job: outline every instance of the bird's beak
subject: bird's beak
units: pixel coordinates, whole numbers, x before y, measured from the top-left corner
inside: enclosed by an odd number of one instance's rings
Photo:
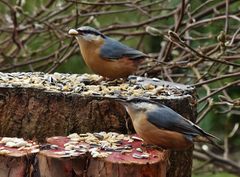
[[[69,35],[75,36],[81,34],[76,30],[74,29],[70,29],[68,32]]]

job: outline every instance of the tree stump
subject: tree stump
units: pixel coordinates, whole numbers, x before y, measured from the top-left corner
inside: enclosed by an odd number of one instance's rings
[[[63,136],[75,132],[79,133],[108,131],[123,133],[133,133],[132,125],[128,115],[123,107],[118,103],[108,97],[127,97],[132,96],[147,97],[164,104],[170,107],[181,115],[194,122],[196,117],[196,104],[195,91],[192,87],[179,84],[162,81],[154,78],[153,79],[130,76],[127,81],[110,82],[104,81],[99,84],[94,84],[100,78],[95,75],[60,74],[58,73],[51,74],[37,73],[0,73],[0,136],[14,136],[37,140],[42,143],[46,137],[57,136]],[[167,176],[172,177],[186,177],[191,176],[192,150],[180,152],[171,152],[170,159],[170,167],[167,172]]]
[[[105,139],[102,143],[96,144],[73,141],[66,137],[52,137],[47,139],[47,142],[56,148],[42,151],[38,154],[39,169],[41,177],[72,177],[72,173],[78,176],[105,177],[138,177],[142,176],[147,177],[165,177],[166,174],[168,154],[166,150],[162,151],[148,147],[142,147],[142,141],[132,139],[130,135],[123,138],[127,138],[130,140],[116,140],[120,143],[117,147],[111,145],[110,141],[112,138]],[[103,146],[105,142],[109,142],[108,146]],[[99,148],[95,148],[97,144]],[[68,150],[71,145],[71,150]]]
[[[22,177],[31,176],[34,172],[34,162],[35,154],[39,152],[38,146],[35,142],[31,141],[24,141],[23,139],[13,138],[0,138],[0,176],[3,177]]]

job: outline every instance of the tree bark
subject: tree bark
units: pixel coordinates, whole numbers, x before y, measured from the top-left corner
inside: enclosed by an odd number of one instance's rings
[[[91,132],[110,131],[122,133],[132,133],[133,129],[128,115],[123,107],[118,103],[103,96],[88,95],[84,96],[78,93],[64,92],[57,92],[46,89],[38,88],[30,86],[26,89],[24,85],[10,85],[3,80],[0,84],[0,136],[16,136],[28,139],[35,139],[41,142],[45,140],[46,137],[66,135],[74,132],[81,133]],[[163,86],[167,90],[171,91],[173,89],[178,90],[177,94],[155,98],[153,99],[168,106],[186,118],[191,120],[194,122],[196,118],[196,100],[194,88],[188,86],[161,81],[156,84]],[[192,158],[192,150],[180,152],[172,152],[170,158],[170,167],[167,172],[167,176],[172,177],[187,177],[191,176]]]

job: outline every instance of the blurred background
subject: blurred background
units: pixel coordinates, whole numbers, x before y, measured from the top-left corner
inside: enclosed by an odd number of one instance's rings
[[[196,146],[194,152],[193,177],[229,177],[240,176],[240,133],[239,129],[240,117],[240,0],[132,0],[111,1],[97,0],[39,0],[35,1],[29,0],[0,0],[0,72],[19,72],[26,71],[37,72],[91,73],[82,60],[76,40],[67,34],[69,29],[86,25],[94,27],[106,34],[132,47],[140,50],[151,56],[154,59],[141,69],[151,77],[157,77],[164,80],[172,81],[196,86],[198,102],[198,116],[196,122],[204,129],[221,138],[220,144],[224,147],[224,153],[205,147]],[[174,33],[168,33],[170,29]]]

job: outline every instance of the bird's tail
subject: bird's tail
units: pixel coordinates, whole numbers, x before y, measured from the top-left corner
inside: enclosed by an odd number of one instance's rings
[[[205,142],[213,145],[219,149],[223,151],[224,151],[223,147],[222,147],[213,140],[213,138],[219,141],[220,141],[220,139],[210,134],[206,134],[208,135],[202,136],[200,135],[195,137],[194,140],[196,142]]]

